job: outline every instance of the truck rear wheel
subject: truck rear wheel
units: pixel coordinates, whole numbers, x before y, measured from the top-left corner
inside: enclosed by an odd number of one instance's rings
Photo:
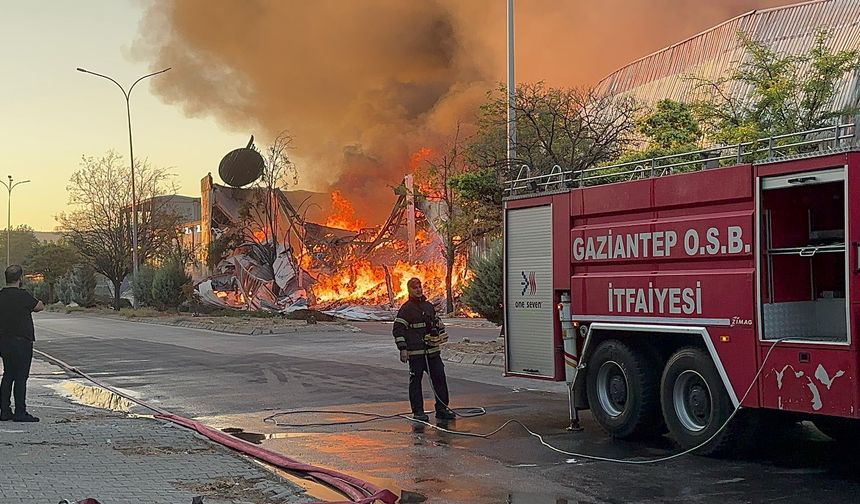
[[[719,431],[719,435],[695,452],[704,455],[717,455],[730,450],[734,445],[734,439],[739,432],[740,422],[735,421],[720,430],[734,411],[734,406],[709,355],[701,349],[691,347],[679,350],[669,359],[664,370],[661,382],[661,400],[664,419],[673,439],[685,450],[701,445]]]
[[[860,448],[860,420],[847,418],[827,417],[820,417],[813,420],[813,422],[817,428],[829,437],[852,449]]]
[[[627,439],[660,433],[664,423],[660,417],[659,396],[659,366],[650,354],[640,353],[618,340],[606,340],[598,346],[588,361],[586,387],[590,409],[595,419],[606,432],[616,438]]]

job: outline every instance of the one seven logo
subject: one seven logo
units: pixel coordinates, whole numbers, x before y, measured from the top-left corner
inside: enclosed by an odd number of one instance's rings
[[[521,282],[521,286],[523,287],[521,294],[523,297],[528,290],[530,295],[535,295],[537,290],[536,277],[535,272],[529,272],[527,276],[526,271],[521,271],[523,279]]]

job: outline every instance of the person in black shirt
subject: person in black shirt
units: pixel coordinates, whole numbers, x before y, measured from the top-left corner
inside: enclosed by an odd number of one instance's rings
[[[44,310],[44,304],[21,287],[23,271],[20,265],[11,265],[5,269],[6,287],[0,291],[0,352],[3,364],[3,376],[0,382],[0,421],[12,420],[18,422],[39,422],[38,418],[29,414],[26,407],[26,382],[28,378],[33,354],[33,345],[35,338],[32,313]],[[13,415],[11,403],[14,388],[15,410]]]

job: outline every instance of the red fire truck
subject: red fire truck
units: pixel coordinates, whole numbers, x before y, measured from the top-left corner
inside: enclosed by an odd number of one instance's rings
[[[667,432],[683,449],[703,445],[699,453],[722,452],[745,427],[741,417],[790,415],[794,419],[810,419],[830,437],[860,439],[860,392],[857,324],[860,320],[860,160],[853,124],[844,125],[675,156],[571,172],[555,167],[549,173],[531,174],[525,165],[508,181],[504,215],[506,375],[569,382],[572,422],[578,409],[590,409],[596,422],[615,438],[630,438]],[[739,406],[738,421],[726,422]]]

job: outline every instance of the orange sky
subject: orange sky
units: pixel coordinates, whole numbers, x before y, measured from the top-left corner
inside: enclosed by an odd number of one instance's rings
[[[222,154],[246,143],[251,132],[262,142],[283,127],[294,133],[301,185],[320,190],[338,184],[358,187],[363,179],[372,180],[371,188],[400,176],[400,163],[423,139],[443,134],[482,98],[485,88],[504,77],[505,0],[349,1],[263,0],[259,2],[183,0],[90,0],[86,2],[0,0],[5,25],[0,34],[0,59],[4,66],[0,87],[0,175],[33,180],[13,192],[13,226],[24,222],[41,231],[55,228],[54,216],[68,203],[64,187],[82,155],[99,155],[111,148],[128,155],[124,99],[112,83],[74,71],[79,66],[111,75],[124,84],[166,64],[175,69],[136,89],[132,98],[135,153],[157,165],[171,167],[183,194],[199,195],[199,178],[216,169]],[[792,3],[774,0],[517,0],[517,79],[542,80],[561,86],[591,83],[621,65],[753,8]],[[342,161],[349,153],[353,164]]]

